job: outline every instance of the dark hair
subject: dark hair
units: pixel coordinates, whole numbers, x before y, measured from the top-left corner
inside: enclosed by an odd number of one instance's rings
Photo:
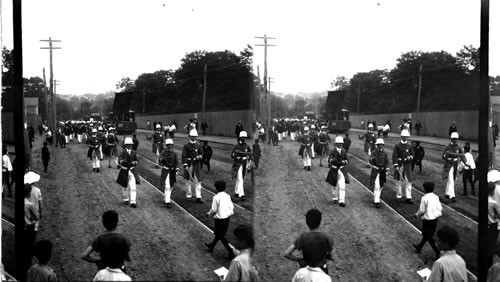
[[[219,180],[215,182],[214,185],[217,191],[220,192],[225,191],[226,187],[226,182],[223,180]]]
[[[112,210],[107,210],[102,216],[102,222],[104,227],[108,230],[112,230],[116,228],[118,223],[118,215],[116,211]]]
[[[496,185],[495,184],[494,182],[488,182],[488,195],[492,196],[495,190]]]
[[[306,214],[306,223],[310,229],[314,229],[319,227],[321,222],[322,216],[321,212],[317,209],[310,209]]]
[[[470,143],[468,142],[466,142],[464,146],[464,151],[466,152],[470,152],[471,150]]]
[[[39,263],[45,264],[46,263],[50,260],[52,251],[53,245],[50,240],[39,240],[34,246],[34,256],[38,259]]]
[[[44,141],[43,144],[43,146],[47,146],[48,144],[48,143]]]
[[[253,250],[255,247],[255,242],[253,234],[253,230],[251,226],[245,225],[239,225],[234,229],[233,233],[236,237],[239,240],[245,243],[247,247],[251,248]]]
[[[24,196],[26,197],[30,195],[32,188],[32,184],[24,184]]]
[[[443,242],[447,243],[451,249],[454,249],[455,247],[459,242],[460,241],[459,236],[457,231],[451,227],[447,226],[444,226],[436,232],[439,239]]]
[[[255,143],[259,143],[259,139],[257,139],[259,138],[255,139]]]
[[[423,186],[426,193],[430,193],[434,191],[435,186],[434,182],[428,181],[427,181],[423,183]]]

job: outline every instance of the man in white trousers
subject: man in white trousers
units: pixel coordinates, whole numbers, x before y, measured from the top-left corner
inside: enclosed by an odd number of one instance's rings
[[[456,202],[455,195],[455,180],[457,176],[457,170],[458,164],[460,160],[466,161],[465,159],[463,150],[457,143],[459,136],[457,132],[452,132],[450,136],[451,142],[444,149],[442,158],[446,161],[443,168],[443,180],[447,180],[446,185],[445,193],[446,197],[452,201],[452,202]]]
[[[200,177],[201,163],[203,152],[202,146],[196,139],[198,136],[196,129],[191,129],[189,133],[189,142],[184,145],[182,152],[182,161],[184,169],[184,177],[187,181],[186,182],[186,198],[191,199],[192,197],[191,182],[195,183],[195,190],[196,202],[203,203],[201,192],[201,181]]]
[[[386,173],[389,169],[389,159],[388,155],[384,150],[384,142],[383,138],[378,138],[375,143],[376,149],[372,153],[370,157],[370,163],[372,167],[370,178],[370,188],[373,188],[374,194],[374,203],[377,208],[380,208],[380,200],[381,192],[386,181]]]
[[[246,131],[241,131],[239,134],[238,142],[233,148],[231,155],[233,159],[232,174],[232,178],[236,179],[235,184],[235,196],[241,200],[241,201],[245,201],[244,184],[244,180],[246,173],[247,162],[251,159],[252,155],[252,151],[250,146],[246,142],[247,135]]]
[[[139,177],[136,171],[136,166],[138,165],[138,161],[137,156],[135,150],[132,150],[133,141],[131,137],[126,137],[124,141],[124,150],[120,153],[119,157],[120,171],[118,176],[117,183],[123,187],[123,200],[125,205],[130,204],[132,208],[137,208],[136,195],[136,185],[140,183]]]
[[[395,196],[399,199],[402,198],[402,187],[406,188],[405,189],[405,193],[406,201],[409,205],[413,203],[411,194],[412,190],[412,180],[413,180],[411,168],[411,162],[415,154],[414,153],[413,147],[407,140],[410,136],[409,130],[403,129],[401,132],[401,141],[395,145],[393,151],[392,158],[394,169],[394,178],[396,181],[397,195]]]
[[[343,138],[340,136],[336,136],[334,145],[335,146],[330,153],[328,161],[330,168],[326,180],[332,187],[333,202],[335,203],[339,202],[340,207],[345,207],[346,186],[349,182],[349,177],[346,170],[345,171],[345,166],[348,164],[347,153],[343,147]]]
[[[97,136],[97,129],[93,128],[91,132],[91,137],[90,137],[88,142],[90,146],[87,155],[91,160],[92,162],[92,167],[94,172],[99,172],[100,167],[101,153],[101,149],[100,151],[101,144]]]
[[[306,125],[306,127],[304,127],[304,132],[302,136],[300,138],[301,145],[299,149],[299,154],[303,159],[304,166],[304,170],[306,170],[310,171],[311,169],[312,148],[312,140],[309,135],[309,129]]]
[[[160,164],[162,167],[160,183],[164,184],[164,201],[167,208],[171,208],[171,196],[172,190],[176,181],[176,172],[179,170],[178,165],[178,159],[177,155],[173,149],[174,143],[171,138],[167,138],[165,142],[166,148],[162,152],[160,158]]]

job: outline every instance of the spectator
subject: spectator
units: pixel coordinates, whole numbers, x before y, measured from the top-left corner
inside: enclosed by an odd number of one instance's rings
[[[434,182],[424,182],[423,186],[426,194],[421,198],[420,208],[415,215],[415,217],[421,217],[423,226],[422,235],[422,240],[418,245],[412,244],[418,254],[422,249],[426,242],[428,242],[435,252],[436,256],[435,259],[437,260],[439,258],[440,254],[438,247],[436,245],[433,237],[436,229],[437,225],[438,218],[442,215],[442,208],[441,204],[437,195],[433,193],[435,185]]]
[[[433,264],[430,276],[428,278],[427,282],[448,281],[468,281],[468,279],[465,261],[457,254],[455,248],[459,241],[459,236],[457,231],[448,226],[443,226],[437,233],[439,246],[442,251],[442,256],[437,260]]]
[[[102,260],[105,264],[106,268],[99,270],[93,279],[93,281],[132,281],[131,277],[126,274],[122,268],[124,261],[128,255],[128,251],[125,250],[119,242],[114,241],[109,243],[107,252],[103,253]]]
[[[233,252],[238,255],[232,260],[227,274],[224,281],[259,281],[258,273],[254,266],[251,263],[252,258],[255,247],[255,243],[253,235],[252,227],[245,225],[239,225],[234,229],[233,233],[237,240],[237,249],[233,249]]]
[[[256,141],[255,142],[253,146],[252,145],[253,159],[255,163],[255,169],[258,169],[259,163],[260,158],[262,154],[261,153],[261,149],[259,143],[259,138],[258,138],[254,140]]]
[[[129,240],[123,235],[117,232],[116,230],[118,222],[118,214],[113,210],[107,210],[102,216],[102,223],[106,230],[105,232],[95,238],[91,244],[87,248],[82,255],[82,259],[88,262],[95,263],[100,271],[108,267],[113,269],[117,267],[125,271],[124,261],[130,261],[130,257],[129,255],[131,244]],[[121,264],[117,266],[115,261],[116,257],[112,256],[118,254],[121,260]],[[98,255],[93,254],[94,252]],[[109,258],[110,261],[106,260]]]
[[[283,255],[286,258],[299,263],[300,268],[308,266],[314,268],[318,267],[328,274],[328,270],[327,259],[331,260],[331,252],[333,249],[333,241],[327,234],[320,231],[320,227],[322,215],[320,211],[316,209],[311,209],[306,214],[306,223],[309,228],[309,232],[302,233],[295,241],[295,242],[286,249]],[[298,257],[293,254],[294,250],[302,251],[303,257]]]
[[[206,131],[208,127],[208,125],[206,121],[204,119],[201,124],[201,130],[202,128],[203,136],[207,135],[206,134]]]
[[[234,254],[225,236],[229,225],[229,220],[233,213],[233,209],[234,207],[230,196],[225,192],[226,186],[226,181],[220,180],[216,181],[214,185],[218,193],[213,197],[212,205],[210,211],[205,215],[214,217],[214,233],[215,237],[211,243],[204,243],[207,248],[209,252],[213,252],[214,248],[218,242],[220,240],[226,249],[228,253],[227,259],[234,259]]]
[[[202,143],[203,154],[202,159],[200,165],[200,171],[205,163],[206,167],[207,165],[207,170],[209,173],[210,169],[210,162],[213,152],[212,148],[208,145],[208,141],[204,140]]]
[[[149,119],[147,121],[146,128],[147,130],[151,130],[151,123]]]
[[[173,139],[176,131],[176,126],[175,119],[171,124],[169,128],[169,137]]]
[[[33,205],[39,216],[39,219],[35,221],[35,232],[37,232],[39,228],[40,220],[42,217],[42,197],[41,190],[37,187],[36,187],[32,184],[36,182],[39,181],[35,179],[34,178],[30,184],[31,186],[31,191],[30,193],[29,200]],[[38,179],[41,177],[37,176]],[[27,180],[24,181],[27,182]]]
[[[417,136],[419,136],[420,130],[422,129],[422,125],[420,121],[418,119],[417,122],[415,124],[415,128]]]
[[[154,119],[153,126],[152,130],[154,131],[156,129],[157,121],[155,120]]]
[[[43,146],[41,155],[42,161],[44,168],[44,172],[47,172],[48,165],[50,158],[50,154],[49,150],[47,146],[47,142],[43,142]]]
[[[331,281],[331,277],[327,274],[322,271],[319,267],[313,267],[307,266],[303,268],[301,268],[297,271],[292,279],[292,282],[329,282]]]
[[[133,140],[132,150],[137,151],[137,149],[139,145],[139,141],[136,136],[136,134],[133,134],[132,142]]]
[[[458,132],[456,124],[457,123],[453,121],[451,125],[449,127],[449,135],[452,136],[450,135],[454,132]]]
[[[29,201],[30,196],[32,188],[32,185],[29,183],[24,183],[24,190],[25,193],[24,198],[24,223],[23,243],[25,251],[26,251],[24,259],[24,274],[31,266],[31,261],[33,253],[33,248],[36,240],[36,236],[35,223],[40,219],[38,212],[35,207],[33,203]]]
[[[462,161],[463,167],[463,175],[462,179],[463,183],[463,190],[464,188],[462,195],[467,196],[467,183],[471,183],[471,194],[475,196],[475,191],[473,177],[474,172],[476,168],[475,162],[471,152],[470,142],[466,142],[464,146],[464,152],[465,162]]]
[[[241,120],[240,122],[239,120],[235,128],[235,133],[237,140],[239,137],[239,133],[244,130],[243,127]]]
[[[8,197],[12,198],[12,185],[10,179],[11,179],[11,175],[13,171],[13,167],[9,156],[8,155],[8,150],[6,145],[2,145],[2,187],[7,186],[8,190]],[[2,190],[3,192],[3,187]]]
[[[350,138],[349,137],[349,133],[345,133],[343,148],[348,152],[348,151],[350,147],[352,142]]]
[[[500,206],[498,202],[494,200],[495,186],[495,182],[488,182],[488,227],[487,231],[488,245],[488,267],[492,267],[494,255],[499,253],[498,248],[496,243],[499,235],[498,224],[500,220]]]
[[[422,173],[422,161],[424,157],[425,153],[425,152],[424,148],[420,146],[420,141],[412,141],[412,146],[415,154],[413,159],[411,161],[411,168],[412,172],[413,172],[416,165],[419,167],[419,172]]]
[[[487,282],[495,282],[500,281],[500,262],[498,262],[489,268],[489,270],[487,276]]]
[[[43,282],[44,281],[49,282],[53,282],[58,281],[57,275],[52,268],[47,265],[51,257],[53,245],[49,240],[40,240],[35,244],[34,249],[34,256],[38,259],[38,264],[33,265],[28,271],[27,274],[26,281],[30,282],[31,281]]]

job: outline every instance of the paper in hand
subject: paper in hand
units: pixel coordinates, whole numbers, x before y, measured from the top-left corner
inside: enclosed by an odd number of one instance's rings
[[[422,269],[418,271],[417,270],[417,274],[419,274],[423,279],[427,279],[430,275],[431,274],[431,270],[428,268],[424,268]]]
[[[228,272],[228,269],[224,267],[221,267],[213,271],[217,274],[217,276],[222,278],[222,280],[224,280]]]

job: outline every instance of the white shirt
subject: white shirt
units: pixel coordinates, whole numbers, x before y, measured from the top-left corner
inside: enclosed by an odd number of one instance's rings
[[[39,213],[40,211],[40,202],[42,201],[42,197],[40,189],[38,187],[32,186],[32,189],[30,194],[29,201],[32,202],[35,208]]]
[[[465,164],[470,166],[471,167],[464,166],[465,171],[466,170],[470,170],[468,169],[474,170],[476,167],[474,159],[471,153],[469,152],[468,152],[464,155],[466,160]]]
[[[432,193],[426,193],[421,199],[420,207],[418,211],[418,215],[422,217],[422,219],[429,220],[433,220],[441,216],[442,214],[442,207],[439,198],[436,194]]]
[[[301,268],[297,271],[292,279],[292,282],[331,282],[331,277],[320,269],[319,267],[311,267],[307,266],[303,268]]]
[[[2,171],[7,172],[7,171],[11,172],[13,170],[12,165],[10,159],[11,158],[7,155],[3,155],[2,158]]]
[[[214,214],[214,218],[220,219],[224,219],[229,217],[234,214],[233,213],[233,203],[232,203],[230,195],[223,191],[219,192],[213,197],[212,204],[210,211],[211,214]]]
[[[172,132],[176,130],[176,126],[173,124],[169,127],[169,131]]]
[[[120,269],[118,268],[114,269],[107,267],[105,268],[107,269],[103,269],[97,272],[97,273],[93,279],[93,281],[132,281],[132,279]]]

